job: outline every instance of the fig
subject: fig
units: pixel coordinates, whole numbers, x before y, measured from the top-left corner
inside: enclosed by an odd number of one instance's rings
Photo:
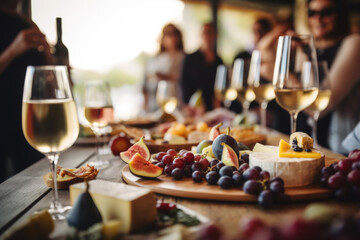
[[[239,167],[239,162],[238,157],[234,151],[230,146],[223,142],[221,144],[223,147],[222,155],[221,157],[221,161],[227,166],[235,166],[237,170]]]
[[[249,150],[248,146],[247,146],[244,144],[240,142],[236,143],[238,144],[239,150],[240,151]]]
[[[221,145],[221,143],[225,143],[232,148],[237,156],[238,158],[239,156],[239,149],[237,141],[234,138],[227,134],[221,134],[213,141],[212,148],[214,154],[217,159],[221,159],[222,154],[223,150],[223,145]],[[229,133],[229,130],[228,131]]]
[[[161,175],[163,171],[163,169],[153,164],[147,160],[138,153],[135,153],[135,154],[131,159],[129,163],[128,163],[130,171],[135,175],[140,177],[155,178]]]
[[[115,156],[119,156],[120,153],[124,151],[127,151],[131,146],[130,139],[123,133],[119,133],[121,134],[116,135],[111,138],[109,142],[109,146],[113,155]]]
[[[197,145],[196,152],[201,154],[204,148],[208,147],[208,146],[212,145],[213,141],[211,140],[204,140],[202,141]]]
[[[213,139],[214,141],[216,137],[220,135],[220,130],[219,128],[224,124],[221,122],[219,123],[213,127],[211,129],[209,135],[209,139],[213,141]]]
[[[78,230],[85,230],[97,223],[101,223],[102,221],[102,217],[89,192],[89,185],[87,181],[86,184],[86,191],[79,195],[74,204],[67,218],[68,225],[73,227],[77,229]]]
[[[123,161],[127,163],[129,163],[132,157],[137,153],[139,153],[142,157],[148,161],[150,161],[150,154],[149,150],[144,141],[144,137],[142,137],[139,141],[132,146],[126,151],[120,153],[120,156]]]

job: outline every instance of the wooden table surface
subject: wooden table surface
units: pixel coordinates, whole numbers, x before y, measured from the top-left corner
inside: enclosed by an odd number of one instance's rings
[[[50,205],[52,195],[51,190],[45,184],[41,177],[49,171],[49,164],[46,159],[42,159],[28,168],[0,184],[0,237],[6,231],[25,219],[35,211],[46,208]],[[256,203],[232,202],[225,202],[179,198],[169,197],[171,196],[158,195],[159,198],[177,202],[193,210],[206,217],[223,228],[227,236],[235,236],[240,220],[250,216],[259,216],[270,222],[279,222],[284,221],[295,216],[300,216],[305,208],[310,202],[299,202],[276,205],[270,210],[264,211]],[[95,156],[95,149],[93,145],[75,145],[60,156],[59,165],[69,168],[78,167],[83,165],[87,162],[93,160]],[[106,169],[100,170],[97,179],[101,179],[116,182],[123,182],[121,175],[121,170],[125,163],[119,158],[108,155],[106,157],[110,160],[111,166]],[[360,210],[359,204],[353,203],[340,203],[334,200],[324,200],[324,202],[331,204],[342,211],[350,211],[352,212]],[[278,145],[280,137],[288,141],[289,137],[274,131],[268,131],[267,144],[272,145]],[[50,237],[55,238],[60,238],[63,236],[67,226],[65,221],[57,221],[55,230]],[[60,190],[59,193],[60,202],[64,205],[69,205],[69,192],[65,190]],[[341,159],[345,156],[332,152],[327,149],[319,148],[328,157],[336,159]]]

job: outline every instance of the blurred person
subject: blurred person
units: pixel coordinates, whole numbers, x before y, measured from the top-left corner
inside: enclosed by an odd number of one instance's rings
[[[328,107],[320,115],[321,118],[327,117],[332,113],[331,118],[329,122],[328,141],[331,150],[344,154],[349,153],[341,144],[345,138],[355,127],[360,120],[360,70],[359,66],[360,58],[360,34],[350,34],[350,25],[345,1],[329,0],[308,0],[308,22],[315,39],[318,57],[319,61],[323,60],[327,61],[330,70],[329,75],[332,95]],[[319,137],[324,133],[319,129]]]
[[[179,89],[178,94],[178,102],[180,102],[181,96],[179,84],[179,77],[181,69],[182,62],[184,57],[184,47],[183,43],[182,34],[180,30],[173,24],[168,24],[163,27],[161,36],[160,41],[160,47],[159,51],[156,56],[152,57],[148,62],[146,68],[146,75],[145,80],[143,86],[143,91],[145,103],[145,109],[148,111],[154,111],[158,108],[155,97],[158,81],[162,80],[171,81],[175,82]]]
[[[30,146],[23,135],[21,115],[22,113],[22,99],[25,76],[26,69],[28,65],[42,65],[52,63],[52,57],[50,51],[50,47],[46,40],[45,35],[41,33],[37,26],[29,19],[19,15],[16,11],[18,1],[6,0],[0,0],[0,82],[1,86],[0,103],[0,108],[2,112],[2,116],[0,119],[0,126],[2,126],[2,134],[0,142],[0,182],[23,169],[44,156]]]
[[[188,103],[192,95],[198,90],[202,90],[202,95],[205,107],[208,112],[215,107],[220,106],[219,102],[214,99],[214,86],[217,66],[223,63],[222,59],[218,55],[215,48],[217,35],[216,29],[213,23],[205,23],[202,27],[201,37],[202,41],[200,48],[193,53],[186,55],[184,59],[180,82],[182,94],[182,99],[184,103]]]

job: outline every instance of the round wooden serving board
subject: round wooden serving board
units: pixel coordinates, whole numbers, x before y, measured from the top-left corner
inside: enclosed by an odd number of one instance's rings
[[[132,185],[148,188],[157,193],[161,194],[187,198],[202,199],[211,200],[228,201],[251,202],[256,202],[258,197],[247,194],[239,188],[235,188],[227,190],[222,189],[216,185],[212,186],[207,184],[205,180],[201,183],[194,183],[191,177],[176,181],[170,177],[163,175],[155,179],[146,179],[135,176],[130,171],[127,164],[122,170],[122,176],[125,182]],[[285,202],[322,199],[329,198],[332,196],[331,190],[325,188],[318,184],[294,188],[286,188],[284,196],[279,200]],[[336,160],[326,158],[326,165],[329,165]]]

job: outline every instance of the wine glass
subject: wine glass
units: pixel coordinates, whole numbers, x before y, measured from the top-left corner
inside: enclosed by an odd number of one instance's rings
[[[306,109],[310,114],[312,118],[313,129],[312,130],[312,135],[315,147],[319,145],[317,139],[317,127],[319,116],[321,111],[325,110],[329,103],[331,95],[329,76],[329,72],[327,63],[326,61],[322,61],[318,63],[319,77],[319,81],[321,82],[318,95],[315,101]]]
[[[261,126],[264,131],[266,130],[266,111],[268,104],[268,102],[274,99],[275,97],[274,87],[273,87],[272,83],[268,82],[269,83],[262,83],[260,80],[261,55],[261,54],[259,50],[254,50],[252,54],[249,72],[248,79],[248,85],[251,86],[254,92],[256,97],[256,101],[260,104],[261,110]]]
[[[279,105],[290,113],[291,119],[291,133],[296,132],[296,121],[298,113],[312,104],[315,100],[318,94],[318,88],[319,84],[318,77],[318,70],[316,54],[313,37],[310,35],[295,35],[291,36],[280,36],[278,40],[277,50],[274,70],[273,81],[276,100]]]
[[[22,117],[22,127],[25,138],[31,146],[46,156],[50,162],[50,168],[52,173],[53,183],[53,197],[49,212],[55,220],[62,220],[66,218],[66,213],[71,207],[67,206],[63,208],[58,199],[56,172],[56,168],[60,153],[66,150],[73,145],[79,134],[79,125],[77,115],[76,106],[72,95],[67,68],[64,66],[28,66],[26,72],[23,96]]]
[[[237,94],[237,98],[242,104],[243,112],[245,116],[247,116],[251,102],[255,100],[255,95],[251,87],[250,88],[245,80],[244,82],[244,60],[239,58],[234,61],[234,63],[231,81],[231,86],[236,90]]]
[[[236,89],[231,86],[230,87],[230,82],[228,76],[228,71],[226,66],[222,64],[219,64],[217,68],[214,87],[215,98],[224,104],[225,107],[229,108],[231,104],[231,102],[235,100],[237,97],[237,93]]]
[[[95,166],[95,167],[100,169],[105,168],[109,165],[109,162],[100,158],[100,147],[101,137],[106,129],[110,123],[114,121],[113,107],[111,99],[110,90],[110,86],[106,81],[96,80],[86,81],[85,86],[84,109],[84,115],[96,137],[96,160],[89,163],[89,165]]]
[[[178,104],[178,100],[176,91],[176,87],[174,83],[170,81],[169,81],[162,80],[158,82],[158,85],[156,95],[156,100],[159,107],[162,111],[163,113],[171,115],[176,109]]]

